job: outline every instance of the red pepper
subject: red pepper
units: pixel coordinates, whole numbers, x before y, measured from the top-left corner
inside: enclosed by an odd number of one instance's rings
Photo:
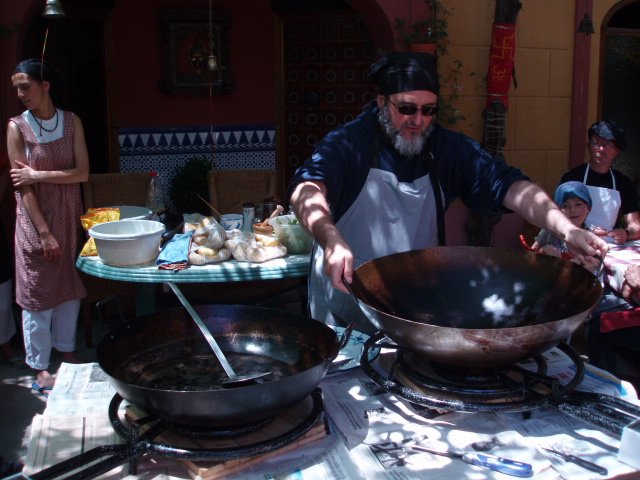
[[[524,250],[525,250],[537,253],[545,253],[542,251],[533,249],[526,241],[523,235],[520,235],[519,237]],[[560,258],[570,260],[575,258],[575,255],[572,254],[568,252],[562,252]]]

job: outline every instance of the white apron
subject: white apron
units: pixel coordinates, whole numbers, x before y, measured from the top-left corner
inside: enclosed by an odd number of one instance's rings
[[[395,174],[375,168],[371,168],[362,191],[347,211],[335,225],[354,253],[354,269],[370,260],[395,253],[438,246],[437,211],[433,189],[429,174],[410,183],[399,182]],[[329,277],[324,274],[324,250],[316,243],[313,250],[311,270],[309,282],[309,298],[311,317],[331,325],[341,324],[333,319],[332,311],[348,323],[356,321],[355,329],[370,334],[376,331],[350,296],[334,288]]]
[[[613,172],[609,169],[612,179],[613,189],[601,187],[596,187],[587,185],[587,180],[590,169],[588,164],[584,176],[583,182],[587,187],[592,199],[592,207],[586,219],[587,224],[602,228],[608,231],[612,230],[616,223],[621,205],[621,199],[620,194],[616,189],[616,184]]]

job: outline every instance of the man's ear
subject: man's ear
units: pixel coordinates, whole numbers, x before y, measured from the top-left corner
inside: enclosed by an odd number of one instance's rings
[[[41,83],[43,90],[48,91],[50,90],[50,83],[48,81],[44,80],[43,79]]]
[[[386,97],[383,95],[378,95],[377,100],[378,107],[381,109],[386,105]]]

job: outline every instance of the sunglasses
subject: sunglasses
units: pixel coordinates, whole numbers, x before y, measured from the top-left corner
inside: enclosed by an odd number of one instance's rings
[[[402,105],[398,106],[391,101],[389,97],[386,99],[397,109],[399,113],[405,116],[412,116],[416,114],[419,109],[423,116],[433,116],[438,112],[439,108],[436,106],[427,106],[419,107],[412,105]]]

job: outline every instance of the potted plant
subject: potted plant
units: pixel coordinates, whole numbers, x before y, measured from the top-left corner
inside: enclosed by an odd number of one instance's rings
[[[447,58],[446,67],[441,60],[449,55],[448,48],[451,43],[448,36],[448,20],[454,13],[455,7],[449,8],[439,0],[424,0],[429,8],[430,15],[428,19],[415,22],[408,25],[404,19],[396,18],[396,23],[393,28],[398,31],[398,39],[406,43],[408,51],[416,51],[432,53],[438,56],[440,83],[443,88],[438,98],[439,111],[438,116],[438,121],[447,126],[453,126],[459,121],[465,121],[466,117],[454,106],[462,89],[460,81],[463,76],[471,77],[476,75],[474,71],[465,75],[463,63],[457,58]]]

